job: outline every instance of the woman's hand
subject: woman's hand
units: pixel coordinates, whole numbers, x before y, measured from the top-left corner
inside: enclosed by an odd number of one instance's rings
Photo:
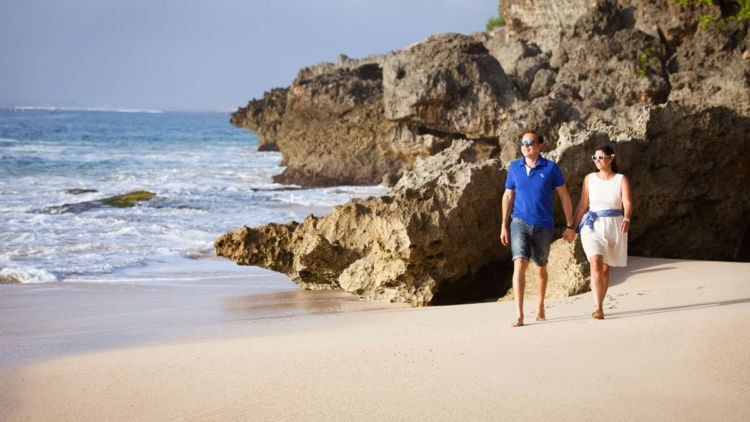
[[[576,234],[574,230],[572,229],[567,229],[567,227],[563,234],[563,239],[569,242],[573,242],[575,240]]]
[[[623,220],[620,228],[621,232],[626,233],[629,231],[630,220]]]

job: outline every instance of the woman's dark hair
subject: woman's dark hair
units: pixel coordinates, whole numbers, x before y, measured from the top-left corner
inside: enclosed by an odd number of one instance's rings
[[[593,151],[597,151],[599,150],[603,151],[607,155],[614,155],[615,153],[613,148],[609,145],[604,145],[599,147],[598,147]],[[616,156],[612,161],[611,165],[612,171],[616,173],[620,173],[616,162]]]

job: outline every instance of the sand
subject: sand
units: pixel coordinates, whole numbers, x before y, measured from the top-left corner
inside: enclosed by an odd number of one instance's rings
[[[750,420],[750,264],[633,258],[628,269],[616,270],[606,303],[607,319],[600,322],[589,317],[592,307],[590,294],[550,301],[546,322],[535,323],[532,303],[527,305],[527,326],[510,328],[514,315],[513,302],[303,316],[256,321],[263,329],[232,338],[154,344],[65,357],[7,368],[0,379],[0,416],[5,420],[383,420],[575,420],[588,419],[623,420]]]

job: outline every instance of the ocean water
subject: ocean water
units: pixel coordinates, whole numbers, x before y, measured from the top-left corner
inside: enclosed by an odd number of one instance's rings
[[[17,279],[23,282],[63,282],[67,281],[144,282],[201,277],[233,277],[243,272],[243,268],[206,259],[214,255],[212,243],[219,235],[245,225],[252,226],[303,219],[310,211],[318,215],[351,198],[383,194],[386,188],[378,186],[346,186],[316,189],[303,189],[275,184],[271,176],[282,172],[280,152],[257,152],[257,138],[250,131],[234,128],[228,122],[229,114],[211,113],[131,112],[60,110],[54,113],[43,110],[14,111],[0,108],[0,277]],[[90,202],[135,190],[146,190],[156,193],[156,198],[132,208],[116,208]]]

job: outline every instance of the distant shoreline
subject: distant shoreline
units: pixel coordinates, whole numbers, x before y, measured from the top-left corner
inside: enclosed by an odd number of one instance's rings
[[[204,110],[182,109],[162,109],[134,108],[121,108],[99,107],[86,107],[88,106],[75,107],[48,105],[6,105],[0,105],[0,109],[11,111],[75,111],[98,112],[142,113],[151,113],[155,114],[164,113],[197,113],[220,114],[231,114],[236,108],[216,110],[208,109]]]

